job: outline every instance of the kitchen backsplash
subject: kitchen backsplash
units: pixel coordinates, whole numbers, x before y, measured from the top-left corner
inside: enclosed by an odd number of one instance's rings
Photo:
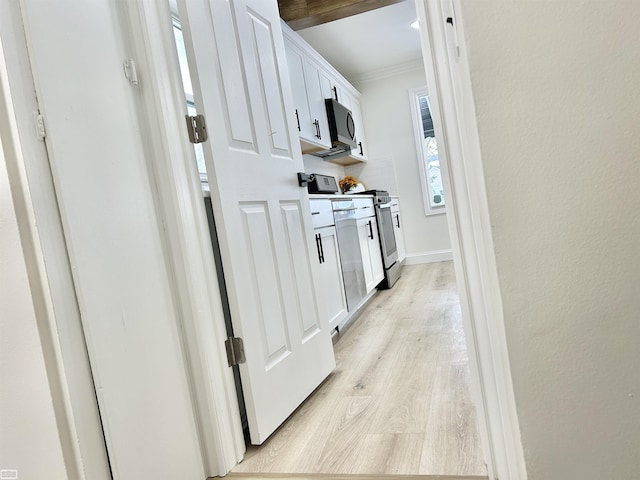
[[[303,159],[306,173],[316,173],[335,177],[336,181],[337,182],[345,176],[345,168],[341,166],[324,161],[320,158],[312,155],[303,155]]]
[[[358,164],[345,167],[345,174],[354,176],[369,189],[387,190],[392,195],[398,195],[398,192],[394,162],[392,158],[375,158],[364,164]]]

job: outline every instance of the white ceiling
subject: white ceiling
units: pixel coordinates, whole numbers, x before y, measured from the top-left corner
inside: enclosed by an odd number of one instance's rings
[[[406,0],[399,3],[335,21],[301,30],[297,32],[344,76],[352,81],[365,74],[393,66],[422,59],[419,31],[409,25],[417,19],[414,0]]]

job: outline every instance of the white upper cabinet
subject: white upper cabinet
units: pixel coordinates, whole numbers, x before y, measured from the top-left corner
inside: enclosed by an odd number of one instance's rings
[[[323,149],[331,148],[331,142],[323,92],[322,87],[323,72],[320,66],[309,58],[305,58],[304,63],[304,70],[305,76],[304,83],[310,108],[310,122],[313,128],[313,137],[307,140]],[[303,140],[301,135],[301,141]]]
[[[356,133],[356,142],[357,146],[352,151],[350,156],[353,158],[359,159],[363,161],[367,161],[366,143],[364,133],[363,120],[359,98],[345,89],[341,91],[341,103],[351,110],[354,121]]]
[[[331,148],[331,142],[325,104],[325,99],[332,98],[351,110],[355,125],[356,146],[348,156],[328,161],[345,165],[359,163],[367,161],[367,154],[364,130],[360,105],[360,94],[347,80],[295,32],[282,21],[282,27],[287,60],[289,64],[290,79],[294,97],[295,111],[291,114],[296,116],[295,121],[298,126],[299,140],[303,153],[311,153]]]
[[[284,40],[286,55],[291,82],[295,111],[295,124],[301,140],[309,140],[314,139],[317,131],[315,126],[313,125],[309,95],[305,83],[305,71],[304,73],[305,61],[302,53],[285,35]],[[304,146],[302,151],[305,152]]]
[[[368,160],[362,112],[359,99],[353,97],[351,109],[355,124],[356,130],[356,141],[357,147],[353,150],[351,155],[364,161]]]

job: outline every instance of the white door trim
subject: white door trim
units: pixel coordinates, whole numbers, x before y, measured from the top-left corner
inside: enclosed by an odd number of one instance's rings
[[[209,477],[227,474],[244,457],[245,445],[232,370],[228,367],[224,345],[226,331],[203,196],[193,147],[188,138],[184,118],[187,113],[185,98],[174,41],[169,1],[140,0],[122,3],[129,24],[130,40],[141,88],[140,116],[146,124],[146,145],[154,160],[150,167],[156,184],[160,218],[165,226],[168,259],[175,278],[175,294],[181,315],[181,327],[186,345],[188,372],[202,451],[205,472]]]
[[[459,0],[415,0],[420,22],[424,61],[428,84],[430,88],[438,144],[444,154],[443,167],[447,193],[448,220],[461,304],[482,438],[490,479],[511,480],[526,480],[526,473],[509,362],[500,291],[497,273],[472,90]],[[446,17],[453,17],[453,25],[446,23]]]

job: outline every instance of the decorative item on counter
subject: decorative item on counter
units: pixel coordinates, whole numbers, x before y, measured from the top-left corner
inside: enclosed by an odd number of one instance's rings
[[[365,191],[365,186],[358,182],[356,178],[352,176],[346,176],[339,181],[339,185],[342,192],[346,194],[356,193]]]

